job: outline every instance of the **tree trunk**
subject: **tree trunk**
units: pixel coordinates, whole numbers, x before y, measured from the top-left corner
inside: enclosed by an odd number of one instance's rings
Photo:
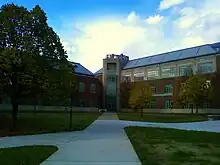
[[[141,108],[141,117],[143,120],[143,108]]]
[[[196,104],[196,114],[198,114],[198,104]]]
[[[34,106],[34,113],[38,112],[37,111],[38,99],[37,95],[36,97],[35,95],[35,99],[34,103],[35,101]]]
[[[12,120],[13,124],[12,122],[13,126],[12,124],[14,130],[15,127],[16,128],[17,119],[18,109],[18,103],[15,98],[14,100],[13,98],[12,105]]]
[[[191,105],[191,114],[193,114],[193,105]]]
[[[18,107],[18,84],[17,77],[17,73],[16,70],[12,76],[11,81],[12,85],[11,87],[12,91],[11,96],[12,110],[12,114],[13,130],[16,126],[17,119]]]
[[[69,130],[73,129],[72,128],[72,112],[73,108],[72,110],[73,104],[73,97],[70,96],[70,105],[69,118]]]

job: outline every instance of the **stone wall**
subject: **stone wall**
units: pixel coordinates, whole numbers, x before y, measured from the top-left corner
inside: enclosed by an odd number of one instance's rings
[[[39,111],[58,111],[56,112],[69,111],[70,109],[70,107],[54,106],[41,106],[25,105],[19,105],[19,111],[36,111],[34,110]],[[92,107],[72,107],[73,111],[91,111],[95,112],[96,110],[98,113],[98,108]],[[0,111],[8,111],[12,110],[12,106],[9,104],[0,104]]]

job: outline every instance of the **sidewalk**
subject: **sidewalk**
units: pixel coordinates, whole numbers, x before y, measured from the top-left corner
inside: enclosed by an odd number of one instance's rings
[[[40,165],[141,165],[141,164],[128,138],[123,129],[123,125],[115,124],[111,122],[105,120],[118,120],[117,114],[105,113],[90,126],[80,134],[78,135],[72,140],[60,146],[58,151]]]

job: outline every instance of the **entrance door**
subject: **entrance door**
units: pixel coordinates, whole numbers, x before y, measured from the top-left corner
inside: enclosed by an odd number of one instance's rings
[[[112,112],[116,111],[116,104],[111,102],[108,102],[107,105],[107,110],[110,111],[114,111]]]

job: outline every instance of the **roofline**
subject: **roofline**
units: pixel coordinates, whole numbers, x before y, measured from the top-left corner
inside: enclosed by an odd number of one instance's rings
[[[149,57],[153,57],[158,56],[164,54],[173,53],[179,51],[181,51],[194,48],[198,47],[207,46],[212,46],[210,45],[218,43],[220,42],[216,42],[211,44],[206,44],[195,46],[182,49],[174,50],[175,51],[170,51],[162,53],[154,54],[156,55],[151,55],[143,57],[130,60],[129,61],[129,62],[132,61],[143,59]]]
[[[130,69],[143,67],[155,65],[167,63],[178,61],[180,61],[190,59],[201,57],[213,55],[218,55],[218,53],[211,53],[213,54],[209,54],[201,55],[197,57],[190,57],[182,59],[175,60],[163,62],[156,63],[147,65],[145,65],[134,67],[124,68],[126,69],[123,68],[122,70],[126,70]]]
[[[95,75],[93,75],[83,74],[75,72],[75,75],[80,76],[90,77],[95,78]]]

